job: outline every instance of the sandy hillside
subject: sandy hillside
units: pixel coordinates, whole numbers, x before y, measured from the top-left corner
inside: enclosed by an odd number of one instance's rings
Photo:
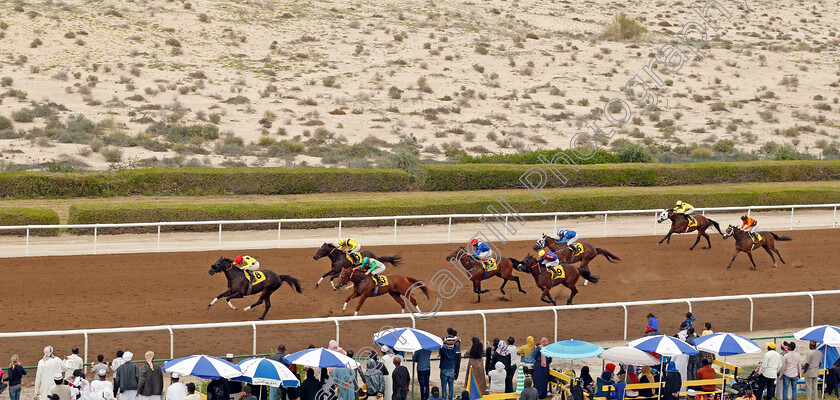
[[[0,167],[4,168],[65,160],[83,170],[152,165],[317,165],[364,166],[379,163],[398,149],[413,148],[424,158],[440,160],[464,150],[471,154],[569,146],[569,138],[582,127],[581,117],[616,97],[624,98],[621,87],[647,64],[653,51],[675,40],[684,23],[700,20],[685,1],[388,1],[304,1],[20,0],[0,2],[0,116]],[[733,17],[719,20],[721,30],[710,33],[706,59],[689,61],[675,74],[656,68],[665,83],[658,91],[660,111],[628,122],[615,136],[650,145],[710,144],[730,138],[738,149],[759,151],[766,142],[787,143],[816,156],[840,135],[840,40],[837,36],[840,10],[833,1],[751,1],[749,16],[730,0],[722,2]],[[609,38],[604,28],[622,11],[648,31],[625,40]]]

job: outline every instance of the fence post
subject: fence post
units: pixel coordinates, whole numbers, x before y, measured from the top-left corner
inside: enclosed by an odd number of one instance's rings
[[[95,226],[94,229],[94,239],[93,254],[97,254],[97,240],[98,226]]]
[[[25,256],[29,256],[29,248],[30,234],[30,230],[28,227],[26,230],[26,239],[25,252]]]
[[[416,329],[416,321],[412,311],[408,314],[412,321],[412,328]]]
[[[622,304],[621,305],[622,309],[623,307],[624,313],[624,325],[623,340],[627,340],[628,320],[628,311],[626,305]]]
[[[486,343],[487,341],[487,328],[486,317],[484,313],[480,311],[479,312],[480,316],[481,315],[483,322],[483,343]]]
[[[281,236],[282,222],[278,222],[278,234],[277,238],[278,242],[278,248],[282,247],[281,246]]]
[[[89,343],[87,330],[83,332],[84,338],[84,364],[88,364],[88,345]]]
[[[557,222],[558,216],[556,213],[554,216],[554,228],[552,232],[557,232]]]
[[[834,211],[833,215],[832,224],[832,228],[835,228],[836,226],[836,222],[837,206],[834,206],[833,213]]]
[[[340,334],[339,321],[334,317],[331,318],[335,324],[336,330],[336,336],[335,340],[340,343],[339,338],[340,338]]]
[[[554,342],[558,342],[558,316],[557,309],[555,308],[551,308],[554,313]]]
[[[160,223],[157,227],[157,252],[160,252],[161,250],[160,246],[161,240],[161,227]]]
[[[688,305],[689,312],[693,312],[692,305],[690,301],[689,300],[685,300]]]
[[[793,230],[794,222],[794,207],[792,207],[791,210],[790,226],[790,230]]]
[[[342,221],[343,220],[339,219],[338,230],[338,234],[339,240],[342,236]]]
[[[654,212],[654,219],[653,230],[653,234],[656,235],[658,222],[658,212]]]
[[[397,245],[397,218],[395,218],[394,221],[394,231],[393,240],[393,244]]]
[[[220,222],[219,226],[218,237],[218,249],[221,250],[222,248],[222,225]]]
[[[747,296],[747,298],[750,302],[750,320],[749,329],[752,333],[753,330],[754,314],[754,302],[752,298],[753,297]]]
[[[167,326],[167,330],[169,331],[170,337],[170,359],[174,359],[174,332],[171,327],[172,326]]]
[[[605,212],[604,215],[604,227],[603,236],[606,237],[607,235],[607,221],[608,213]]]
[[[810,325],[813,326],[814,326],[814,310],[815,306],[814,297],[812,294],[808,293],[809,298],[810,296],[811,304],[811,314]]]
[[[256,355],[257,353],[257,328],[256,324],[252,322],[251,325],[252,325],[253,333],[252,353],[252,354]]]
[[[449,217],[448,220],[448,232],[447,243],[451,243],[451,233],[452,217]]]

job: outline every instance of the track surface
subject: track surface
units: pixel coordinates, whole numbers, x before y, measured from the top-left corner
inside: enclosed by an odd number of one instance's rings
[[[207,275],[210,264],[223,254],[214,252],[47,257],[0,260],[4,278],[0,287],[6,298],[0,305],[0,332],[54,330],[255,320],[263,308],[245,312],[240,309],[256,301],[256,297],[234,300],[240,311],[230,310],[223,301],[206,311],[207,302],[225,289],[224,277]],[[621,257],[623,262],[612,265],[599,256],[589,267],[602,282],[579,288],[576,304],[738,294],[834,289],[840,287],[838,272],[840,230],[779,231],[795,240],[777,244],[787,264],[775,269],[763,249],[753,253],[759,270],[750,272],[748,258],[741,253],[731,271],[724,270],[733,252],[733,240],[723,241],[717,232],[712,237],[713,249],[688,250],[695,236],[675,234],[670,245],[655,246],[660,237],[597,238],[588,241]],[[317,291],[313,285],[328,268],[328,260],[313,261],[314,248],[241,251],[259,259],[264,268],[299,278],[304,286],[303,294],[294,293],[285,285],[276,292],[268,319],[338,316],[348,291],[334,292],[326,280]],[[528,294],[519,293],[514,282],[508,283],[506,297],[499,292],[500,278],[485,281],[484,288],[490,289],[478,305],[467,281],[444,259],[457,245],[367,246],[378,255],[401,254],[406,260],[402,267],[388,267],[387,273],[404,274],[428,281],[442,267],[455,272],[465,285],[453,298],[443,299],[442,310],[455,310],[542,306],[532,276],[516,272]],[[196,353],[251,353],[251,327],[176,331],[175,357]],[[619,309],[561,311],[559,318],[559,336],[591,340],[622,339],[624,312]],[[294,351],[308,344],[323,345],[336,334],[334,324],[316,324],[258,328],[258,352],[267,352],[281,341]],[[520,344],[527,335],[553,337],[554,315],[550,310],[524,314],[497,314],[488,316],[488,338],[513,335]],[[755,330],[808,326],[810,300],[806,298],[779,300],[755,300]],[[90,359],[103,352],[109,360],[117,348],[129,349],[140,355],[148,348],[168,357],[168,332],[145,334],[97,334],[90,337]],[[712,321],[715,331],[748,331],[749,302],[745,301],[695,303],[696,322]],[[44,345],[51,344],[64,356],[71,345],[84,343],[80,336],[0,339],[0,358],[19,352],[27,365],[35,364]],[[630,307],[628,337],[640,336],[648,311],[657,314],[664,332],[674,333],[688,306]],[[347,350],[369,345],[371,335],[385,325],[403,326],[408,320],[342,322],[341,343]],[[443,334],[446,327],[454,326],[462,337],[482,336],[481,317],[438,317],[416,323],[419,328]],[[817,297],[815,323],[838,323],[839,296]],[[360,314],[399,313],[399,306],[388,296],[368,299]],[[503,255],[520,259],[531,251],[532,241],[510,243],[502,247]],[[564,304],[569,291],[562,287],[551,290],[559,304]],[[421,307],[428,311],[432,302],[422,299]],[[356,299],[348,307],[351,316]]]

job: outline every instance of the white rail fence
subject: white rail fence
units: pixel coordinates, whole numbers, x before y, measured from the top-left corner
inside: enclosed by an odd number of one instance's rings
[[[30,231],[38,229],[73,229],[78,228],[93,229],[93,244],[88,250],[97,255],[97,244],[100,228],[157,227],[157,242],[156,251],[161,252],[161,227],[179,226],[218,225],[218,250],[223,249],[223,226],[228,225],[236,225],[277,224],[277,248],[282,247],[282,224],[296,223],[337,222],[338,237],[342,237],[342,223],[354,221],[393,221],[393,244],[398,244],[398,222],[402,220],[448,219],[447,243],[451,243],[453,219],[475,219],[477,223],[481,217],[487,218],[487,214],[441,214],[439,215],[419,215],[355,217],[310,218],[251,220],[193,221],[101,224],[40,225],[0,226],[0,231],[23,231],[25,239],[25,256],[29,256],[30,244]],[[790,230],[794,229],[795,210],[824,209],[832,215],[829,224],[826,217],[825,227],[837,228],[837,209],[840,203],[828,204],[757,206],[695,208],[704,215],[708,212],[746,212],[748,215],[755,211],[790,210]],[[557,230],[558,217],[568,217],[603,216],[603,236],[608,237],[608,216],[651,214],[653,216],[651,234],[657,234],[657,218],[662,209],[636,210],[522,213],[517,215],[524,218],[531,217],[548,219],[554,217],[554,231]],[[506,224],[515,214],[503,214]],[[508,233],[507,224],[504,225],[504,234]],[[192,245],[186,250],[196,250]]]
[[[7,338],[82,335],[84,339],[84,362],[88,363],[88,341],[90,335],[97,334],[167,331],[170,337],[170,358],[175,358],[175,331],[244,327],[252,327],[252,354],[257,354],[257,326],[266,326],[322,323],[335,324],[335,340],[340,342],[341,322],[373,320],[410,319],[412,327],[416,327],[417,320],[432,317],[467,316],[481,316],[483,328],[483,343],[487,341],[487,316],[497,314],[508,316],[513,313],[520,313],[554,311],[554,341],[558,341],[558,330],[559,312],[568,310],[622,308],[624,313],[623,330],[623,340],[628,340],[628,307],[639,306],[650,306],[674,304],[687,304],[687,310],[691,312],[693,303],[740,300],[750,301],[749,328],[753,332],[754,312],[754,299],[801,297],[808,297],[810,301],[810,325],[814,325],[815,311],[815,296],[826,295],[840,295],[840,290],[823,290],[795,292],[687,298],[641,301],[534,307],[506,308],[482,310],[440,311],[431,316],[417,315],[411,313],[337,317],[293,319],[244,322],[232,322],[111,328],[86,329],[28,332],[16,332],[0,333],[0,339]]]

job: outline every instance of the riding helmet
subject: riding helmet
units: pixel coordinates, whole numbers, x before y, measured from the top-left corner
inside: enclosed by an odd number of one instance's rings
[[[470,245],[474,245],[473,246],[477,245],[479,241],[478,240],[477,238],[473,238],[470,242]]]
[[[541,250],[538,252],[538,256],[540,257],[544,257],[546,253],[545,250]]]
[[[566,231],[567,230],[558,230],[557,234],[559,238],[560,237],[563,237],[565,235]]]
[[[243,262],[243,257],[241,256],[236,256],[235,260],[234,258],[234,263],[238,264]]]
[[[743,214],[741,217],[742,220],[746,220],[748,218],[746,214]]]
[[[677,206],[682,206],[683,204],[683,202],[678,200],[676,203]]]
[[[365,265],[363,264],[368,264],[370,262],[370,258],[366,257],[365,256],[362,260],[362,264]]]

